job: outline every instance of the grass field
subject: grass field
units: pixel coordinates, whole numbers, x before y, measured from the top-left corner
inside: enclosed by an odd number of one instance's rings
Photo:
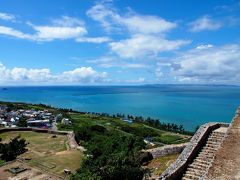
[[[83,155],[80,151],[76,150],[67,150],[66,141],[67,137],[63,135],[58,135],[54,139],[51,134],[32,132],[19,132],[9,132],[1,133],[0,136],[3,142],[9,141],[10,139],[15,137],[19,135],[23,138],[29,143],[27,147],[28,151],[20,156],[22,157],[32,159],[27,163],[32,166],[37,167],[50,172],[55,173],[58,175],[63,175],[63,169],[68,169],[74,172],[76,170],[80,167],[82,161]]]
[[[171,164],[172,163],[177,159],[180,154],[170,154],[172,155],[168,155],[161,157],[157,158],[151,161],[147,166],[148,168],[153,170],[153,174],[158,176],[162,174]]]

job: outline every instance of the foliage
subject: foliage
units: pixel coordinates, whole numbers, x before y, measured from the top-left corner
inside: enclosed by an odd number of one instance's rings
[[[88,157],[84,160],[82,167],[78,171],[71,179],[101,179],[105,180],[110,179],[143,179],[144,171],[141,167],[139,156],[139,151],[144,148],[145,145],[142,138],[131,136],[124,135],[116,131],[112,132],[101,126],[96,125],[94,126],[87,126],[76,129],[75,133],[78,141],[84,142],[87,149],[86,153]]]
[[[153,139],[154,141],[158,141],[166,144],[172,144],[172,142],[174,142],[178,140],[182,140],[180,139],[182,138],[176,135],[163,135],[159,137],[154,137]]]
[[[6,161],[10,161],[16,159],[17,156],[21,154],[22,154],[27,151],[26,147],[27,145],[26,140],[21,138],[19,137],[21,136],[18,136],[14,138],[8,143],[3,144],[1,142],[0,144],[0,152],[1,156],[0,156],[2,160]]]
[[[19,119],[19,121],[17,122],[17,126],[20,127],[27,127],[27,120],[24,118],[23,118]]]

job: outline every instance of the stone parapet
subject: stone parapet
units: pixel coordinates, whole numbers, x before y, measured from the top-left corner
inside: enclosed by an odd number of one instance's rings
[[[227,127],[230,125],[226,123],[216,122],[210,122],[201,126],[200,127],[191,139],[187,146],[186,147],[182,152],[176,161],[171,165],[163,172],[159,178],[159,179],[170,180],[175,179],[179,179],[182,175],[186,169],[188,164],[193,161],[193,160],[201,149],[206,141],[210,133],[214,130],[220,127]]]

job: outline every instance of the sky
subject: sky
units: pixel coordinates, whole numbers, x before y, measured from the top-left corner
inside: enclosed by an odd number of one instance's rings
[[[148,84],[229,84],[240,85],[240,0],[181,0],[95,0],[43,0],[39,1],[33,0],[0,0],[0,85],[125,85]]]

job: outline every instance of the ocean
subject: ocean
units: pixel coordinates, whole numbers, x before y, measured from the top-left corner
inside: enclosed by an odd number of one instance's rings
[[[71,108],[75,110],[86,112],[104,112],[112,114],[121,113],[140,116],[156,118],[163,122],[181,124],[188,130],[194,130],[197,126],[210,121],[231,122],[237,108],[240,104],[240,86],[202,85],[146,85],[144,86],[83,86],[29,87],[5,87],[0,89],[0,101],[22,102],[31,103],[41,103],[54,106],[54,107]]]

